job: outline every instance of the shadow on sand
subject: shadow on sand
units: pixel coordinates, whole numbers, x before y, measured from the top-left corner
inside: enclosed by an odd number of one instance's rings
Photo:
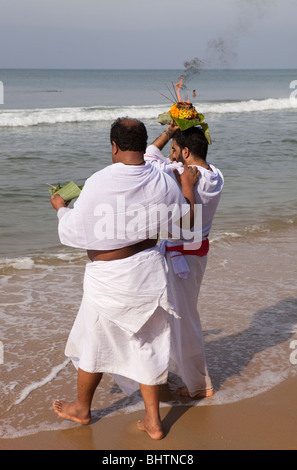
[[[255,312],[248,328],[235,334],[225,337],[212,340],[206,342],[206,352],[209,371],[215,390],[218,391],[229,377],[236,376],[240,376],[252,360],[256,354],[276,346],[291,339],[293,329],[297,324],[297,297],[289,297],[273,305]],[[288,355],[288,366],[289,364],[289,353]]]

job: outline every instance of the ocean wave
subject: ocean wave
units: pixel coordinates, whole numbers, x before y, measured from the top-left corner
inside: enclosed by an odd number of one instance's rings
[[[275,111],[290,110],[297,109],[297,100],[289,99],[277,99],[269,98],[271,99],[259,100],[253,100],[236,102],[222,103],[214,103],[204,104],[199,107],[199,109],[202,113],[227,114],[249,113],[258,112]]]
[[[101,122],[112,121],[119,117],[128,115],[143,120],[155,120],[159,114],[166,112],[168,109],[168,105],[147,105],[145,106],[122,106],[88,107],[67,107],[55,108],[33,109],[23,109],[5,110],[0,113],[0,127],[22,127],[35,126],[43,124],[78,123],[89,122]],[[230,102],[208,103],[194,103],[198,111],[206,115],[215,114],[231,114],[273,111],[290,110],[297,109],[297,100],[289,99],[271,99]]]
[[[103,107],[77,107],[37,109],[15,110],[4,111],[0,113],[0,127],[21,127],[36,126],[42,124],[79,123],[88,122],[101,122],[112,121],[116,119],[120,116],[124,116],[129,115],[139,119],[156,119],[157,115],[164,112],[168,109],[161,106],[141,106]]]
[[[76,251],[70,251],[63,253],[50,253],[47,255],[34,254],[21,256],[13,258],[0,258],[0,273],[5,274],[10,273],[11,269],[15,272],[25,270],[25,271],[37,269],[40,270],[40,269],[53,268],[67,264],[80,266],[85,264],[87,260],[87,256],[84,252]]]
[[[44,378],[42,380],[38,382],[32,383],[23,389],[19,397],[12,405],[13,406],[18,405],[24,401],[32,391],[42,387],[50,382],[54,379],[56,378],[60,371],[66,367],[70,361],[70,359],[67,359],[61,364],[52,368],[51,372]]]

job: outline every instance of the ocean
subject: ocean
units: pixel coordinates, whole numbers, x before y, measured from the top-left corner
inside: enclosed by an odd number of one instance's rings
[[[80,303],[86,253],[60,245],[57,233],[57,216],[51,206],[47,184],[66,183],[71,180],[81,185],[93,173],[111,163],[109,132],[111,123],[120,115],[141,118],[147,127],[150,143],[163,131],[157,120],[158,115],[170,109],[172,84],[177,82],[182,70],[0,70],[0,80],[3,84],[4,104],[0,105],[1,164],[0,181],[0,281],[1,287],[0,320],[0,383],[1,389],[0,412],[0,438],[11,438],[50,429],[64,429],[74,424],[60,421],[49,409],[57,394],[63,394],[63,383],[75,386],[75,372],[64,356],[64,346]],[[201,293],[201,313],[210,368],[217,394],[204,403],[222,404],[253,396],[275,385],[297,371],[290,361],[290,340],[297,337],[296,254],[297,215],[296,208],[297,140],[296,133],[297,101],[292,83],[297,79],[297,70],[203,70],[193,76],[183,93],[205,117],[209,125],[212,142],[207,160],[222,169],[225,179],[225,187],[210,236],[211,248],[205,281]],[[95,405],[97,417],[134,410],[143,405],[138,395],[125,399],[112,383],[111,379],[106,379],[105,392],[99,393]],[[32,413],[25,412],[32,402]],[[170,154],[168,145],[164,150],[165,155]],[[181,404],[173,400],[165,405]],[[172,387],[177,379],[171,376]],[[197,96],[192,98],[193,88]]]

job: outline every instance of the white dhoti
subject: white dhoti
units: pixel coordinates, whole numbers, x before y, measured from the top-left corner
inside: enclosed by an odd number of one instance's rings
[[[212,385],[207,368],[203,336],[198,309],[198,297],[207,262],[207,256],[202,257],[190,255],[186,255],[185,259],[189,267],[189,272],[186,280],[175,273],[172,265],[170,253],[166,252],[166,257],[168,264],[168,283],[172,291],[173,302],[175,310],[181,319],[176,322],[174,317],[170,317],[171,333],[171,357],[169,371],[174,373],[180,377],[189,391],[191,397],[193,397],[201,392],[212,390]]]
[[[76,319],[68,339],[65,351],[66,356],[70,357],[76,367],[90,373],[104,372],[114,374],[125,378],[128,387],[130,380],[147,385],[156,385],[162,383],[166,383],[170,357],[170,330],[169,317],[176,315],[170,303],[170,295],[167,289],[167,266],[164,258],[157,247],[139,253],[128,258],[120,260],[91,262],[87,264],[85,274],[83,299]],[[123,386],[124,391],[129,392],[128,388]]]
[[[209,391],[213,389],[207,366],[203,335],[198,309],[198,297],[207,263],[207,256],[202,257],[190,255],[185,255],[184,260],[188,268],[187,277],[180,276],[175,272],[177,266],[172,263],[171,254],[167,252],[165,256],[168,264],[167,280],[170,291],[170,299],[174,307],[175,315],[169,315],[170,333],[170,358],[166,376],[168,371],[173,373],[180,377],[189,391],[190,396],[193,397],[201,393]],[[122,377],[114,376],[115,380],[123,391],[128,394],[134,392],[138,387],[137,383]],[[178,267],[182,270],[184,266],[181,262]],[[160,380],[159,383],[165,383],[165,380]],[[167,361],[167,348],[166,350],[166,363]]]

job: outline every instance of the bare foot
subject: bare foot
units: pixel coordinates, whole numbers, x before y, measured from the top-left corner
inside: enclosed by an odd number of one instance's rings
[[[61,418],[71,420],[80,424],[89,424],[91,420],[90,412],[83,411],[78,409],[75,402],[71,403],[64,402],[59,400],[56,400],[53,404],[54,411],[58,414]]]
[[[137,422],[137,427],[140,431],[144,431],[154,440],[161,440],[164,436],[163,429],[162,431],[161,423],[159,424],[151,425],[146,423],[144,418],[144,420],[143,421],[139,420]]]
[[[191,396],[187,387],[183,387],[175,390],[174,393],[180,396],[185,397],[189,397],[193,399],[201,399],[213,396],[214,395],[214,391],[213,389],[205,391],[203,391],[192,397]]]

